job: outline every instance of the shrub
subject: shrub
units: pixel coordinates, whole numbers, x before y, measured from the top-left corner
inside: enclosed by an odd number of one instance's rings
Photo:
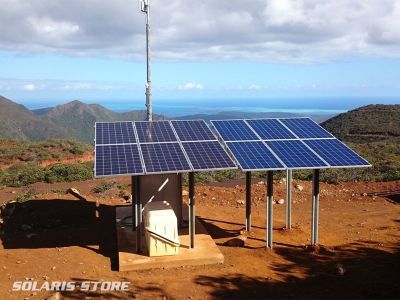
[[[92,192],[97,193],[102,193],[114,187],[116,183],[115,181],[102,181],[100,184],[92,188]]]
[[[78,181],[92,179],[93,177],[92,165],[89,163],[76,163],[74,164],[57,164],[49,166],[46,170],[45,181],[49,183],[59,182],[68,181],[66,182],[74,181]]]
[[[7,176],[3,180],[4,184],[9,186],[16,187],[24,186],[32,184],[36,182],[43,181],[45,177],[45,173],[43,169],[35,165],[29,164],[20,164],[12,167],[8,169]]]
[[[37,194],[37,192],[33,189],[28,189],[27,191],[14,197],[13,201],[19,202],[19,203],[28,201],[34,199]]]

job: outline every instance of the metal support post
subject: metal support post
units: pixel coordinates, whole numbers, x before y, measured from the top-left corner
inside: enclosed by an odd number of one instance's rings
[[[251,231],[251,172],[246,172],[246,223],[245,228],[246,226],[246,231],[249,232]]]
[[[266,232],[267,248],[268,248],[272,249],[273,245],[273,236],[272,238],[273,230],[273,171],[268,171],[267,174],[267,213]]]
[[[136,252],[139,253],[141,252],[141,238],[142,216],[142,206],[140,200],[140,176],[132,176],[131,180],[132,188],[132,195],[134,195],[134,200],[132,204],[133,207],[132,212],[132,225],[133,231],[136,231]]]
[[[194,188],[195,183],[195,179],[194,172],[190,172],[189,175],[189,230],[190,244],[190,248],[194,248],[195,240],[195,186]]]
[[[312,229],[311,244],[313,245],[317,245],[318,243],[318,229],[319,209],[319,178],[320,176],[319,169],[315,169],[313,172],[313,183],[312,210]]]
[[[286,229],[291,229],[291,212],[292,198],[292,194],[291,190],[292,186],[292,170],[289,169],[287,170],[286,181],[287,186],[286,191]]]

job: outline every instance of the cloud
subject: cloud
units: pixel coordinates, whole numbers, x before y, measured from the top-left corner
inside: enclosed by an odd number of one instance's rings
[[[212,61],[249,60],[266,62],[304,63],[325,61],[353,55],[361,56],[400,57],[400,0],[324,0],[254,0],[250,1],[234,0],[170,0],[167,6],[162,0],[151,0],[152,24],[152,47],[154,58],[160,61]],[[115,57],[142,60],[145,52],[144,15],[139,11],[136,0],[115,0],[111,1],[89,0],[52,1],[0,0],[0,50],[13,51],[20,54],[39,53],[47,53],[80,56]]]
[[[204,88],[203,84],[199,83],[189,82],[182,85],[179,85],[178,88],[180,90],[203,90]]]
[[[26,84],[22,86],[22,89],[26,91],[34,91],[38,89],[38,87],[36,85],[32,84]]]

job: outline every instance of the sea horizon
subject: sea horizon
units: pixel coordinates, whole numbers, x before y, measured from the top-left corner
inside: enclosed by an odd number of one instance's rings
[[[343,113],[361,106],[373,104],[400,104],[400,99],[390,97],[360,98],[353,97],[327,98],[302,97],[302,98],[235,99],[201,99],[179,100],[169,100],[165,99],[161,100],[153,99],[153,112],[172,117],[179,117],[198,114],[216,114],[221,112],[270,113],[286,113],[301,114],[324,115],[333,115]],[[98,100],[79,100],[84,103],[89,104],[99,104],[110,110],[120,113],[136,110],[146,110],[144,100]],[[39,101],[19,102],[31,110],[52,107],[70,102],[71,101]]]

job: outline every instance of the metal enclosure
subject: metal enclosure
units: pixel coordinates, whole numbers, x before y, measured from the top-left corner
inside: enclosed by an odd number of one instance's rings
[[[178,225],[182,225],[182,183],[181,185],[182,178],[182,174],[163,174],[159,175],[149,175],[141,176],[139,184],[140,193],[139,197],[143,209],[148,202],[161,201],[165,201],[169,202],[176,215],[178,221]]]

